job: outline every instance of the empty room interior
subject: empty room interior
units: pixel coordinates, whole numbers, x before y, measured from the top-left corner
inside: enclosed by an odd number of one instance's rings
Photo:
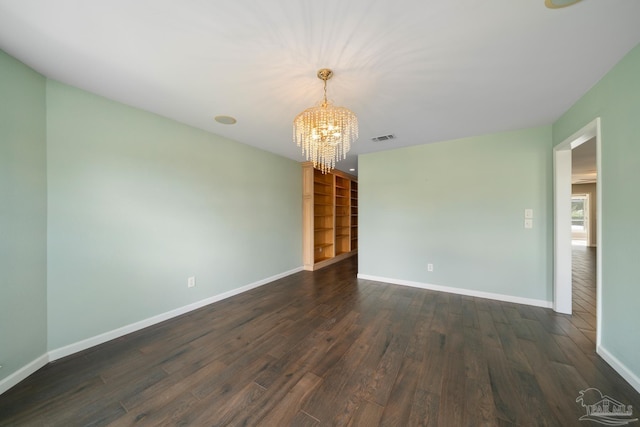
[[[640,281],[638,273],[640,144],[640,4],[637,0],[570,0],[418,2],[367,1],[175,2],[0,0],[0,426],[248,425],[555,426],[635,423],[640,417]]]

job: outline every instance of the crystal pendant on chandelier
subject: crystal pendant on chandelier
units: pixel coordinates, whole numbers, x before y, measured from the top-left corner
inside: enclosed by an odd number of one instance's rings
[[[302,152],[306,159],[313,162],[314,167],[326,173],[334,169],[337,161],[346,158],[346,154],[350,149],[351,143],[358,138],[358,124],[356,115],[345,107],[336,107],[327,101],[326,90],[326,82],[334,75],[330,69],[320,69],[317,74],[320,79],[324,81],[324,97],[320,105],[306,109],[294,118],[293,129],[293,137],[298,146],[302,148]]]

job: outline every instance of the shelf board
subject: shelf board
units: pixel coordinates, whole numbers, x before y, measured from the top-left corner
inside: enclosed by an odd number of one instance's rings
[[[315,246],[313,247],[318,248],[324,248],[333,246],[333,243],[317,243],[313,245]]]

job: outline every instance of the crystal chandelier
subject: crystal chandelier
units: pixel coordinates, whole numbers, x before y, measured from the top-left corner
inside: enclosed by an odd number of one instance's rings
[[[356,115],[347,108],[333,106],[327,99],[326,89],[327,81],[334,75],[331,69],[320,69],[317,74],[318,78],[324,81],[324,97],[320,105],[309,108],[297,115],[293,123],[293,137],[298,146],[302,148],[302,152],[306,157],[307,161],[312,161],[315,168],[319,169],[325,174],[335,168],[335,164],[340,158],[344,159],[350,149],[351,143],[358,138],[358,123]]]

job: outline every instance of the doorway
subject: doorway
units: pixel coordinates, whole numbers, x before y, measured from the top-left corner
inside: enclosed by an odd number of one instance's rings
[[[571,314],[573,301],[572,288],[572,150],[591,140],[595,140],[596,160],[595,176],[597,191],[595,200],[596,206],[596,239],[599,247],[596,253],[596,345],[600,346],[601,316],[601,272],[602,248],[600,244],[601,240],[602,219],[601,210],[602,193],[601,184],[601,155],[600,117],[591,122],[554,148],[554,284],[554,310],[560,313]]]

